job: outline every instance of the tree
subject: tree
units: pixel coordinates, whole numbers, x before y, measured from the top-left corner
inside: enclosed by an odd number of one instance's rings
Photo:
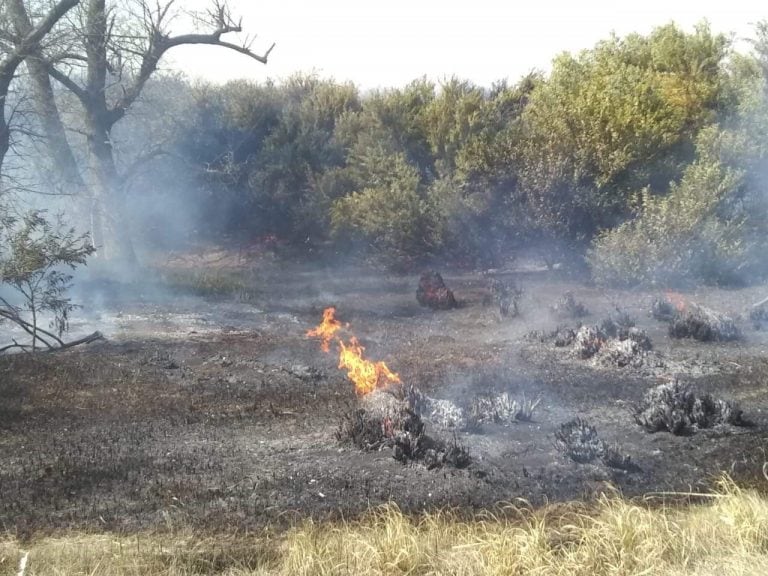
[[[629,214],[629,201],[636,190],[648,186],[652,193],[665,193],[671,180],[679,180],[686,165],[693,159],[694,141],[698,130],[717,119],[718,112],[729,107],[723,101],[724,63],[730,44],[724,36],[713,34],[703,23],[690,35],[671,25],[656,28],[649,36],[633,34],[623,38],[614,37],[577,56],[563,54],[556,59],[550,77],[533,91],[523,116],[523,145],[520,150],[521,184],[540,225],[554,234],[571,239],[580,237],[588,239],[599,229],[615,226]]]
[[[202,45],[219,46],[242,54],[261,63],[266,63],[273,46],[261,54],[252,51],[250,39],[238,44],[223,39],[225,35],[242,32],[242,23],[233,17],[225,0],[213,0],[210,9],[198,18],[205,31],[171,35],[169,25],[175,14],[175,0],[152,3],[148,0],[135,0],[120,4],[97,0],[87,0],[68,30],[69,35],[63,51],[61,45],[40,51],[37,56],[44,64],[49,75],[76,97],[82,109],[88,159],[87,183],[96,206],[96,225],[104,230],[93,230],[100,242],[102,255],[130,262],[136,261],[128,222],[125,218],[125,192],[122,175],[118,170],[112,138],[113,129],[139,98],[163,57],[169,50],[182,45]],[[40,109],[54,115],[59,114],[51,102],[42,78],[38,78],[36,94]],[[54,135],[59,129],[52,123],[46,126],[51,147],[68,146],[67,140]],[[66,164],[70,161],[54,150],[51,157]],[[29,9],[19,0],[15,0],[15,6],[28,15]],[[16,20],[24,27],[24,14]]]
[[[26,58],[35,53],[40,49],[42,41],[58,22],[72,9],[79,4],[79,0],[61,0],[53,5],[34,25],[28,17],[23,30],[15,29],[10,22],[15,21],[16,9],[21,0],[8,0],[0,9],[0,23],[2,27],[0,31],[0,174],[2,174],[3,162],[11,144],[11,124],[12,112],[9,118],[6,111],[10,89],[18,68]]]
[[[87,236],[79,235],[71,228],[67,229],[60,220],[53,223],[41,212],[31,212],[20,219],[11,217],[7,214],[0,214],[0,285],[10,286],[20,298],[13,302],[10,297],[0,296],[0,321],[10,321],[23,330],[29,337],[29,345],[14,339],[10,344],[0,343],[0,353],[13,349],[35,351],[41,347],[50,350],[67,347],[100,338],[100,333],[95,333],[83,339],[67,343],[61,337],[68,328],[69,314],[75,307],[66,296],[72,277],[61,269],[68,267],[72,269],[85,263],[86,258],[93,253],[94,249]],[[41,314],[52,313],[49,330],[41,326]]]
[[[369,150],[369,159],[372,166],[376,166],[378,177],[371,180],[369,186],[335,201],[331,211],[331,220],[334,231],[338,237],[361,241],[370,246],[381,263],[391,267],[406,269],[435,253],[442,239],[439,221],[420,184],[421,179],[418,170],[408,163],[403,153],[392,154],[382,148]]]

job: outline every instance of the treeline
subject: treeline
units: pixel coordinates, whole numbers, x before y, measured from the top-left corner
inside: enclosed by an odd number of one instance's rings
[[[576,250],[598,281],[625,284],[694,280],[730,282],[761,277],[766,268],[766,156],[768,152],[768,27],[758,24],[751,52],[736,53],[729,38],[700,25],[691,34],[669,24],[649,34],[610,38],[581,53],[559,55],[548,75],[532,73],[514,84],[500,83],[487,89],[456,78],[438,84],[419,79],[401,88],[363,93],[353,85],[302,75],[279,83],[232,82],[223,86],[189,85],[184,125],[175,132],[173,147],[185,166],[195,167],[194,186],[183,193],[198,208],[208,238],[229,235],[252,238],[274,235],[288,246],[363,252],[394,268],[408,269],[435,257],[482,266],[494,266],[524,246],[544,246],[554,260],[562,249]]]

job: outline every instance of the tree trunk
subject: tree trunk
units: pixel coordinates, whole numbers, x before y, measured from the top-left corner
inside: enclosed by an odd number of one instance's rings
[[[6,70],[0,70],[0,180],[2,177],[2,170],[5,157],[10,147],[10,129],[6,115],[5,110],[7,94],[10,88],[10,83],[13,77],[13,73]]]
[[[124,190],[116,168],[110,134],[115,122],[122,116],[108,109],[106,95],[106,88],[108,73],[107,51],[108,37],[108,13],[105,0],[89,0],[86,12],[86,26],[85,47],[87,63],[86,87],[81,99],[85,112],[88,146],[92,176],[92,189],[94,193],[95,209],[92,214],[97,214],[104,234],[102,240],[102,256],[122,264],[136,265],[136,258],[125,209]]]
[[[93,224],[103,231],[102,243],[100,253],[105,258],[122,264],[135,265],[137,261],[134,249],[128,221],[123,188],[115,166],[113,152],[108,129],[104,127],[104,121],[91,110],[85,110],[89,129],[88,142],[91,164],[93,197],[95,206],[92,211],[93,217],[99,219]]]

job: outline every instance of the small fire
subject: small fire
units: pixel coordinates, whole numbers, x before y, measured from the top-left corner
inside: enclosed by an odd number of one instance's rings
[[[389,369],[384,362],[372,362],[363,358],[363,353],[365,349],[353,335],[347,344],[336,334],[343,326],[335,317],[336,308],[330,307],[323,312],[323,319],[320,325],[306,333],[308,337],[321,337],[321,349],[325,352],[330,352],[330,342],[335,339],[339,346],[339,369],[347,369],[347,375],[354,384],[356,393],[361,396],[369,393],[378,388],[384,388],[392,384],[397,384],[401,383],[400,377]]]
[[[337,331],[341,329],[342,325],[335,317],[336,310],[335,307],[329,307],[324,310],[322,323],[314,329],[306,332],[307,337],[317,337],[321,338],[321,350],[328,353],[330,349],[330,342],[334,337]]]
[[[364,359],[362,356],[364,348],[355,337],[352,337],[349,344],[345,345],[343,341],[339,341],[340,348],[339,369],[347,369],[348,377],[354,382],[357,395],[364,395],[373,391],[377,388],[383,388],[392,383],[401,383],[399,376],[391,371],[384,362],[379,361],[374,363]]]
[[[678,312],[684,312],[687,306],[686,300],[682,294],[669,290],[665,292],[667,300],[675,307]]]

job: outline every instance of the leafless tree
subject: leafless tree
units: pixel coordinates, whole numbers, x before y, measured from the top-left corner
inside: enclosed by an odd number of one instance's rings
[[[112,130],[141,95],[146,84],[156,71],[163,56],[172,48],[184,45],[204,45],[217,46],[240,53],[261,63],[265,63],[274,45],[261,54],[252,49],[252,38],[236,44],[224,38],[243,31],[241,20],[233,17],[226,0],[212,0],[209,10],[197,16],[199,31],[179,34],[170,33],[171,23],[179,13],[175,0],[125,0],[119,3],[102,0],[84,0],[81,8],[72,20],[69,40],[52,49],[41,49],[35,55],[30,72],[36,87],[35,97],[39,100],[38,110],[54,117],[43,123],[50,144],[58,148],[68,146],[51,90],[40,71],[43,66],[48,75],[74,94],[82,107],[89,162],[82,181],[86,183],[97,206],[93,234],[99,244],[102,255],[130,262],[136,261],[128,224],[125,220],[125,191],[123,175],[118,172],[111,135]],[[73,155],[65,150],[51,154],[63,174],[71,173]],[[18,30],[29,29],[23,15],[15,20]],[[8,0],[15,6],[24,8],[24,0]],[[73,173],[71,179],[78,180]]]
[[[11,143],[11,123],[13,116],[13,112],[7,110],[8,98],[12,83],[19,67],[31,55],[38,51],[44,38],[67,13],[79,4],[80,0],[61,0],[55,3],[35,22],[28,18],[26,27],[21,32],[11,25],[17,0],[5,0],[0,7],[0,172]]]

